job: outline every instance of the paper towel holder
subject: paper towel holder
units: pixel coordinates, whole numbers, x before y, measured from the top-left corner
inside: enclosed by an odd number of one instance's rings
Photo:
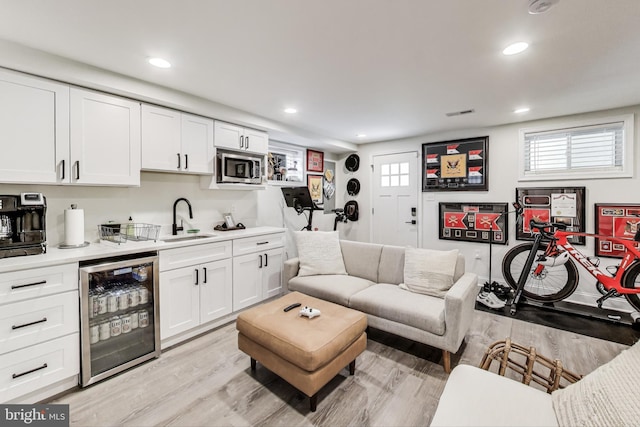
[[[76,244],[70,244],[62,243],[58,245],[58,248],[63,249],[67,249],[80,248],[85,247],[90,245],[90,242],[86,241],[82,242],[84,243]],[[69,208],[73,210],[77,209],[77,204],[71,204]]]

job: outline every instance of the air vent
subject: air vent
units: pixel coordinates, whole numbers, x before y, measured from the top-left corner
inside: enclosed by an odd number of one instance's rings
[[[462,115],[471,114],[475,112],[475,109],[467,109],[469,110],[465,110],[454,112],[446,113],[446,116],[449,117],[458,116]]]

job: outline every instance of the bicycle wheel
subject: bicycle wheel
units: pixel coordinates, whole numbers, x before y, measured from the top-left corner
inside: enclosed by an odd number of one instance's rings
[[[623,287],[628,288],[640,288],[640,262],[636,261],[629,267],[622,278],[621,282]],[[640,311],[640,294],[625,294],[625,297],[630,304],[638,311]]]
[[[545,267],[540,274],[535,275],[534,272],[538,264],[534,261],[524,286],[523,292],[523,296],[531,300],[542,302],[556,302],[564,299],[574,292],[578,284],[578,272],[574,263],[570,260],[564,264],[553,268]],[[503,276],[506,281],[513,289],[517,289],[517,283],[533,245],[532,243],[526,243],[517,246],[508,251],[502,262],[502,266]],[[537,255],[543,254],[546,248],[547,244],[540,244]]]

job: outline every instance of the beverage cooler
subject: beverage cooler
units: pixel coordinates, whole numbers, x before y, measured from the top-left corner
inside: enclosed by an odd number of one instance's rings
[[[157,252],[150,252],[132,256],[104,259],[80,264],[81,322],[81,385],[86,386],[160,355],[158,284],[159,277]]]

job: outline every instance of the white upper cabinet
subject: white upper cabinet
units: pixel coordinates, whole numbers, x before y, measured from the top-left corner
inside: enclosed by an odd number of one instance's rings
[[[261,154],[267,154],[268,150],[268,133],[224,122],[216,121],[215,126],[214,145],[218,148],[222,148],[240,151],[246,151]]]
[[[2,150],[0,157],[0,183],[39,183],[52,184],[69,182],[69,86],[7,70],[0,70],[0,146]]]
[[[140,186],[140,104],[131,100],[78,88],[70,88],[70,126],[71,182],[75,184],[88,185],[107,185]]]
[[[142,169],[147,170],[201,174],[212,174],[214,153],[213,142],[213,120],[202,117],[179,112],[175,110],[147,105],[142,105]]]

